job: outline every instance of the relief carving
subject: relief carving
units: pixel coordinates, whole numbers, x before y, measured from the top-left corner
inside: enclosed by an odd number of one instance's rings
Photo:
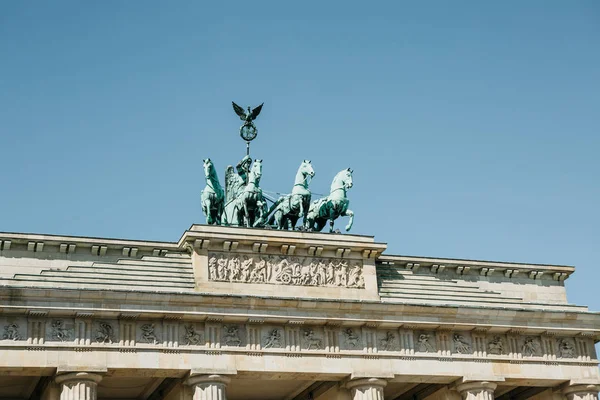
[[[492,338],[493,339],[488,342],[487,350],[489,354],[500,355],[504,353],[504,346],[502,338],[497,335]]]
[[[390,331],[386,331],[386,336],[382,339],[380,339],[381,346],[382,350],[387,351],[392,351],[395,345],[395,335]]]
[[[192,325],[188,325],[190,326],[184,326],[185,331],[184,338],[186,341],[186,345],[197,345],[201,344],[201,335],[197,332],[196,331],[194,326]]]
[[[431,337],[431,335],[425,334],[420,334],[418,338],[418,350],[422,352],[435,352],[435,348],[433,346],[430,341]]]
[[[356,334],[354,332],[351,328],[348,328],[343,331],[344,337],[345,335],[346,342],[349,347],[355,348],[359,345],[360,341],[360,337]]]
[[[539,340],[537,338],[533,337],[525,337],[524,342],[521,349],[523,356],[534,356],[538,354],[540,346]]]
[[[322,340],[319,338],[314,337],[314,331],[311,329],[306,329],[304,332],[305,340],[307,343],[307,349],[310,350],[311,348],[315,348],[317,350],[322,349]]]
[[[241,340],[239,337],[239,328],[236,326],[224,326],[225,333],[224,340],[225,345],[230,346],[240,346],[241,344]]]
[[[109,323],[101,322],[99,324],[99,329],[96,334],[96,342],[99,343],[107,343],[112,344],[113,342],[113,332],[114,332],[112,327]]]
[[[457,353],[462,354],[468,354],[472,352],[471,350],[471,346],[470,345],[462,335],[458,334],[454,334],[453,337],[454,346]]]
[[[571,342],[564,338],[558,340],[559,357],[564,358],[574,358],[576,357],[575,353],[575,349]]]
[[[318,258],[288,257],[269,255],[271,256],[245,256],[233,254],[217,253],[210,253],[208,262],[209,280],[246,283],[258,283],[311,286],[329,286],[353,288],[364,288],[364,280],[361,263],[345,260]]]
[[[62,342],[71,339],[71,330],[67,329],[63,326],[63,321],[61,320],[56,320],[51,323],[52,331],[52,336]]]
[[[155,328],[154,329],[154,324],[144,324],[140,327],[142,331],[142,340],[143,340],[147,343],[156,344],[158,343],[158,339],[155,334],[154,332]]]
[[[271,330],[268,335],[265,342],[264,348],[275,348],[275,347],[279,348],[283,347],[282,342],[281,343],[282,337],[281,332],[280,330],[275,328],[276,329]]]
[[[17,324],[13,323],[14,324],[9,324],[4,326],[4,330],[3,339],[6,339],[16,341],[21,339],[21,337],[18,331],[19,326]]]

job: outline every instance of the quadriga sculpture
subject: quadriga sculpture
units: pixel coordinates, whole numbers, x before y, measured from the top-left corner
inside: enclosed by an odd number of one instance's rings
[[[271,207],[269,211],[270,218],[267,224],[274,225],[279,229],[294,229],[299,218],[302,217],[306,220],[311,200],[311,192],[308,187],[311,179],[315,174],[310,160],[304,160],[301,164],[296,174],[294,186],[291,193],[280,197]]]
[[[202,190],[201,197],[202,210],[206,218],[207,224],[215,224],[220,225],[224,204],[224,192],[219,181],[216,170],[210,158],[203,161],[204,172],[207,186]]]
[[[348,231],[352,228],[354,213],[348,209],[349,201],[346,194],[347,190],[352,187],[353,183],[352,178],[352,170],[348,168],[339,172],[334,178],[332,182],[329,196],[317,200],[311,204],[305,220],[305,229],[312,231],[321,231],[329,219],[330,223],[330,232],[333,232],[334,220],[341,216],[346,216],[351,217],[345,229]]]

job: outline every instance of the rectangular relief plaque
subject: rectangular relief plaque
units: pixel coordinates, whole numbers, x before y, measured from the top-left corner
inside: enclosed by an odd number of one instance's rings
[[[249,283],[302,286],[360,288],[364,288],[363,266],[360,261],[343,259],[308,257],[297,257],[270,255],[245,255],[229,253],[211,252],[208,259],[209,280],[214,281],[240,283]]]

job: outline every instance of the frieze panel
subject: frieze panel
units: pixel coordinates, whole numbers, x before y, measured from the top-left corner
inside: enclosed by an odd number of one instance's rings
[[[86,319],[83,328],[76,325],[78,321],[68,318],[37,318],[31,321],[15,317],[0,319],[0,346],[13,346],[19,342],[29,340],[39,346],[73,343],[77,347],[97,346],[126,347],[130,350],[150,345],[185,349],[186,347],[238,351],[245,348],[250,354],[258,354],[262,351],[339,353],[341,351],[347,354],[372,353],[425,356],[458,357],[527,359],[531,360],[542,359],[562,362],[591,361],[595,356],[591,339],[580,336],[570,337],[547,335],[524,335],[520,332],[513,332],[508,335],[482,332],[455,332],[443,329],[419,331],[404,328],[394,329],[381,329],[373,326],[351,327],[332,324],[323,326],[305,325],[296,320],[287,323],[263,325],[262,321],[255,320],[245,323],[229,323],[221,320],[199,323],[188,321],[159,319],[142,321],[126,320]],[[42,332],[47,341],[34,341]]]
[[[269,327],[265,329],[266,335],[262,338],[263,348],[266,349],[280,349],[284,347],[284,343],[283,328],[277,327]]]
[[[396,338],[396,334],[393,332],[388,330],[384,332],[384,336],[379,338],[379,342],[380,348],[383,351],[397,351],[398,349],[398,343]]]
[[[299,257],[290,257],[270,255],[260,256],[250,256],[226,253],[209,253],[208,266],[209,280],[214,281],[248,283],[326,287],[364,288],[363,265],[357,261],[344,260],[329,258]]]
[[[205,345],[204,332],[204,327],[199,327],[195,324],[191,322],[184,322],[182,330],[183,334],[181,343],[186,346],[201,346]]]
[[[501,335],[495,335],[488,337],[487,344],[487,354],[494,355],[507,355],[507,347],[505,338]]]
[[[453,340],[454,352],[460,354],[472,354],[472,347],[468,340],[463,334],[455,333],[454,332],[452,339]]]
[[[429,353],[433,353],[437,352],[435,345],[435,338],[432,332],[421,332],[416,335],[416,351],[419,352]]]
[[[323,331],[319,329],[311,327],[305,328],[303,333],[304,339],[304,344],[303,348],[307,350],[323,350],[324,348]]]

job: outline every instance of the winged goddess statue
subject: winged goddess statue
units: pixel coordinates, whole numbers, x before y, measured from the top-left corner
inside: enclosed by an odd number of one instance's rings
[[[240,128],[240,135],[247,143],[247,150],[249,153],[249,142],[257,137],[257,129],[253,121],[257,118],[261,111],[264,103],[252,109],[249,105],[246,112],[241,106],[232,101],[232,105],[235,112],[240,118],[244,123]]]

